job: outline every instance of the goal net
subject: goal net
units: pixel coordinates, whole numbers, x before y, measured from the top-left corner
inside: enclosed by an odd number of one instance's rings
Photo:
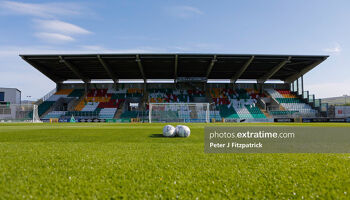
[[[0,105],[0,122],[41,122],[38,113],[38,107],[37,105],[29,104],[20,104],[22,105],[16,104],[9,104],[7,105]]]
[[[149,103],[149,123],[156,122],[186,122],[184,123],[191,122],[204,122],[209,123],[209,103]]]

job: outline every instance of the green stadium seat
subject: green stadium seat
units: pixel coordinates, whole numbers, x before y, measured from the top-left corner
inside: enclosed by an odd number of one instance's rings
[[[84,95],[85,90],[83,89],[75,89],[67,96],[70,97],[78,97],[79,98]]]

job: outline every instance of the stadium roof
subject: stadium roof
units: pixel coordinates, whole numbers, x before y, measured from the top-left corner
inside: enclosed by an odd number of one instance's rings
[[[324,55],[319,56],[311,55],[262,55],[240,54],[180,54],[83,54],[41,55],[20,55],[24,60],[55,82],[62,82],[68,80],[82,80],[87,83],[92,80],[111,79],[116,82],[120,79],[176,79],[182,77],[199,77],[209,79],[230,79],[233,83],[239,79],[256,80],[262,83],[268,80],[281,80],[287,82],[291,82],[302,76],[329,57]]]

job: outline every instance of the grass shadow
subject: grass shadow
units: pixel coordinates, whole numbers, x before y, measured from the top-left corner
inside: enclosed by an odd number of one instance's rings
[[[163,134],[153,134],[148,137],[157,138],[163,138],[164,137]]]

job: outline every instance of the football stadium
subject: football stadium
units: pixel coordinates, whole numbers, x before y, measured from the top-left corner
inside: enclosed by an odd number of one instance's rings
[[[328,56],[267,55],[194,54],[107,54],[103,55],[20,55],[25,61],[56,83],[56,87],[35,103],[38,107],[33,112],[29,111],[27,116],[20,111],[12,111],[15,115],[8,114],[7,120],[37,120],[47,122],[68,122],[72,119],[76,122],[141,122],[145,123],[164,122],[207,122],[272,122],[317,121],[321,120],[328,121],[328,105],[307,91],[304,91],[303,75],[324,61]],[[8,109],[21,109],[15,105],[11,107],[7,103]],[[83,83],[64,83],[75,80]],[[267,83],[270,81],[280,81],[280,83]],[[330,120],[347,120],[343,118]]]
[[[281,152],[259,153],[204,153],[205,127],[289,127],[329,128],[333,129],[341,127],[349,131],[348,118],[328,117],[328,105],[304,89],[303,76],[324,61],[329,56],[289,55],[190,54],[74,54],[68,55],[20,55],[23,60],[56,83],[56,87],[32,104],[19,105],[3,102],[0,128],[0,181],[0,191],[2,198],[85,199],[231,199],[348,199],[349,181],[349,154],[311,153],[285,153]],[[189,127],[192,136],[167,138],[162,136],[162,128],[168,124],[176,125],[183,124]],[[346,150],[341,152],[348,153],[348,143]]]
[[[350,1],[219,1],[136,1],[39,1],[0,0],[0,91],[0,200],[17,199],[202,199],[350,199],[350,153],[349,54],[347,46],[350,46],[348,21]]]

